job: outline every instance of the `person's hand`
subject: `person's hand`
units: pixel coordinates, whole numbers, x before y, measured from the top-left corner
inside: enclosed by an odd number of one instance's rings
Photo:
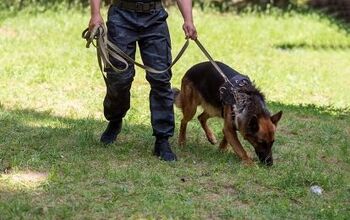
[[[90,21],[89,24],[89,31],[92,31],[94,27],[99,26],[104,23],[103,19],[101,15],[102,14],[97,13],[99,14],[95,14],[91,15]]]
[[[185,21],[183,25],[183,29],[185,33],[186,37],[187,38],[191,38],[189,39],[196,40],[197,38],[197,32],[195,27],[192,21]]]

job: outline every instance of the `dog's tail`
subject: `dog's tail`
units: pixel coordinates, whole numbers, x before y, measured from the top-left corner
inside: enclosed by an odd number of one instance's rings
[[[172,89],[174,96],[174,103],[176,107],[181,108],[181,92],[180,90],[176,88],[172,88]]]

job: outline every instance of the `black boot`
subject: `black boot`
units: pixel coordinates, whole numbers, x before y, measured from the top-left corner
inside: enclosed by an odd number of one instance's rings
[[[101,136],[100,141],[102,143],[108,145],[106,144],[111,144],[116,140],[117,136],[120,132],[122,127],[122,120],[118,121],[110,121],[106,129]]]
[[[155,155],[161,158],[162,160],[167,161],[173,161],[177,160],[177,159],[176,155],[172,152],[170,145],[168,141],[168,138],[156,138],[156,140],[154,148],[154,155]]]

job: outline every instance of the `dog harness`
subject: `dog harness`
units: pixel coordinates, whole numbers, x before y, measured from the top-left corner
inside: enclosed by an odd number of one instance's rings
[[[235,116],[235,112],[242,112],[246,104],[248,97],[248,95],[241,90],[247,85],[251,85],[251,82],[248,76],[242,75],[236,75],[230,79],[229,82],[225,81],[219,89],[220,98],[222,105],[222,106],[227,105],[231,106],[232,114],[232,118],[234,122]],[[221,113],[223,118],[224,116],[224,108],[222,107]]]
[[[228,105],[243,104],[241,98],[242,100],[242,93],[240,92],[244,86],[245,86],[252,83],[251,82],[248,76],[242,75],[236,75],[229,80],[229,82],[225,81],[219,89],[221,101],[223,105]]]

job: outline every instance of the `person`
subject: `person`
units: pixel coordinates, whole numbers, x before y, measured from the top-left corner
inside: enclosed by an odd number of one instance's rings
[[[114,0],[108,10],[108,15],[106,24],[108,32],[107,36],[109,41],[116,45],[135,60],[136,42],[137,42],[140,50],[141,58],[144,64],[155,69],[165,69],[170,65],[172,60],[171,53],[171,45],[169,32],[166,20],[169,15],[162,6],[161,0]],[[173,94],[170,81],[173,73],[169,70],[161,74],[146,72],[146,78],[152,87],[149,95],[151,115],[151,122],[155,139],[154,149],[153,153],[161,159],[167,161],[173,161],[177,159],[176,155],[172,151],[168,139],[174,134],[174,125]],[[110,144],[115,141],[122,128],[122,119],[126,114],[130,107],[130,89],[135,73],[134,65],[130,64],[127,70],[122,73],[116,73],[110,68],[105,69],[107,77],[106,81],[107,91],[103,102],[104,110],[104,116],[109,122],[106,129],[102,134],[100,140],[104,144]],[[186,37],[193,40],[197,38],[197,34],[192,15],[192,0],[177,0],[177,4],[183,18],[184,22],[182,26]],[[89,25],[90,30],[104,22],[100,12],[101,0],[90,0],[91,14]],[[110,57],[112,64],[117,67],[122,68],[123,64]]]

